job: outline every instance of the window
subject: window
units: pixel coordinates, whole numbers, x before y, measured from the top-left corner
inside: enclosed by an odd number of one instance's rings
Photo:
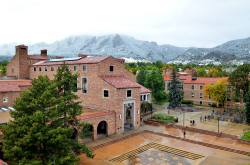
[[[195,96],[194,92],[192,92],[191,95],[193,98]]]
[[[14,73],[14,68],[11,69],[12,73]]]
[[[87,69],[87,65],[83,65],[83,71],[85,71],[86,73]]]
[[[51,71],[54,71],[54,67],[51,67]]]
[[[36,67],[32,68],[35,70],[33,71],[36,71]]]
[[[109,66],[110,73],[111,72],[115,71],[114,70],[114,66]]]
[[[82,91],[83,93],[87,93],[87,78],[82,78]]]
[[[47,71],[47,67],[45,67],[45,71]]]
[[[3,103],[7,103],[8,101],[8,97],[4,97],[3,99]]]
[[[104,90],[104,94],[103,92],[104,97],[109,97],[109,91],[108,90]]]
[[[42,71],[41,67],[39,67],[39,71]]]
[[[141,95],[141,101],[147,101],[147,95]]]
[[[203,93],[200,93],[200,98],[203,98]]]
[[[204,89],[203,88],[203,86],[200,86],[200,90]]]
[[[192,85],[192,89],[194,89],[194,85]]]
[[[74,68],[74,71],[77,71],[77,66],[75,64]]]
[[[200,105],[204,104],[202,102],[202,101],[200,101]]]
[[[132,90],[127,90],[127,95],[128,99],[130,97],[132,97]]]

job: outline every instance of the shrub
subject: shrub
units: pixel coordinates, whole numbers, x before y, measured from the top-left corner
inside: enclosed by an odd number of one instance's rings
[[[182,100],[182,104],[193,105],[193,101],[189,100]]]
[[[80,135],[81,138],[87,138],[92,137],[93,127],[92,125],[86,122],[83,122],[82,124],[81,122],[82,128]]]
[[[155,113],[152,117],[153,119],[163,123],[173,123],[178,121],[178,119],[176,117],[167,115],[168,114],[162,113]]]
[[[242,135],[241,139],[244,140],[250,141],[250,131],[246,132],[245,132],[243,136]]]

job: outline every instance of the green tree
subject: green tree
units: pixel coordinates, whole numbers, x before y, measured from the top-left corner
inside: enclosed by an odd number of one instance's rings
[[[245,109],[246,121],[249,125],[250,123],[250,91],[248,91],[247,95],[246,93],[245,102]]]
[[[146,75],[146,79],[144,84],[147,88],[151,89],[152,93],[152,95],[155,101],[157,102],[161,102],[165,101],[167,97],[165,92],[164,89],[164,82],[161,72],[158,70],[154,70],[152,71],[148,71],[148,73]]]
[[[239,66],[237,69],[230,74],[229,79],[230,84],[236,89],[238,90],[242,90],[243,92],[243,97],[244,99],[247,93],[249,88],[249,84],[248,75],[250,71],[250,66],[249,64],[246,64]]]
[[[50,165],[71,164],[77,164],[79,159],[77,156],[78,153],[83,152],[87,153],[87,156],[93,157],[92,153],[85,145],[80,145],[76,139],[72,137],[74,130],[73,128],[77,126],[78,122],[76,118],[80,111],[80,107],[78,102],[74,101],[77,98],[72,91],[73,85],[72,81],[74,81],[71,74],[68,73],[68,68],[64,66],[58,70],[55,81],[51,81],[46,77],[40,77],[32,81],[32,87],[22,93],[20,98],[17,99],[14,108],[17,110],[10,113],[14,120],[8,123],[3,129],[4,134],[3,147],[4,154],[7,159],[11,161],[11,164],[17,164],[22,165],[26,164],[43,165],[52,164]],[[61,78],[57,78],[60,74]],[[70,84],[67,83],[68,80]]]
[[[171,79],[168,85],[169,95],[168,93],[169,97],[169,107],[174,108],[181,106],[181,104],[183,97],[183,93],[182,84],[177,75],[177,72],[175,68],[173,68],[171,76]]]
[[[145,70],[140,70],[137,75],[136,78],[137,82],[142,85],[145,86],[146,78],[148,72]]]

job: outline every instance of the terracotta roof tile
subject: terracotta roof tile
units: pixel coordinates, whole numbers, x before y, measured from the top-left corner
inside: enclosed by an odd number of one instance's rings
[[[31,86],[31,80],[0,80],[0,92],[17,92],[21,91],[21,90],[20,86],[21,87]]]
[[[125,88],[140,88],[141,86],[137,83],[130,80],[123,76],[102,76],[101,78],[106,82],[115,87],[116,88],[120,89]]]
[[[147,93],[151,93],[151,91],[145,87],[141,85],[140,84],[141,89],[140,87],[140,93],[143,94]]]

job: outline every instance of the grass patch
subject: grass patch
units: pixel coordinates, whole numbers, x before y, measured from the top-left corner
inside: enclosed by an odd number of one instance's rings
[[[160,122],[169,124],[170,123],[174,123],[178,121],[178,119],[176,117],[167,115],[168,114],[162,113],[155,113],[154,115],[153,113],[152,119],[156,120]]]
[[[240,138],[243,140],[250,141],[250,131],[246,132],[245,132],[243,136]]]

